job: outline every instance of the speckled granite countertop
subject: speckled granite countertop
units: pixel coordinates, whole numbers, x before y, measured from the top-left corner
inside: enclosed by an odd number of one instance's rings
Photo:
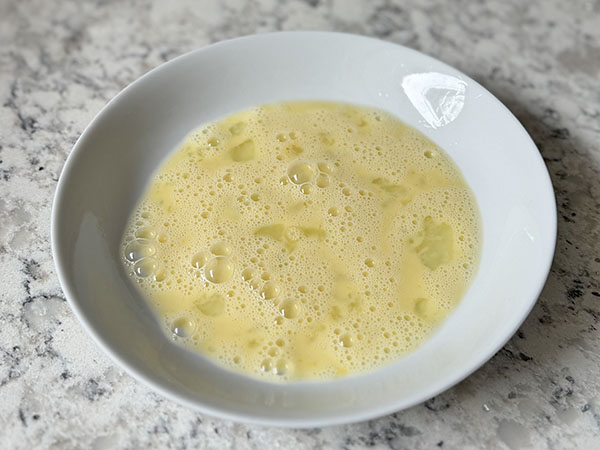
[[[128,2],[28,1],[0,0],[0,448],[307,448],[450,449],[600,448],[600,83],[600,1],[509,1],[475,2],[306,0],[294,1],[259,0],[155,2],[136,0]],[[75,140],[99,109],[122,88],[148,70],[180,54],[215,41],[246,34],[289,29],[336,30],[376,36],[421,50],[453,65],[476,79],[508,105],[532,135],[545,159],[555,187],[559,211],[559,232],[557,252],[549,280],[536,307],[513,339],[489,363],[453,389],[421,405],[378,420],[346,426],[306,430],[269,429],[212,419],[165,400],[121,371],[92,342],[69,309],[55,274],[49,242],[51,203],[59,173]]]

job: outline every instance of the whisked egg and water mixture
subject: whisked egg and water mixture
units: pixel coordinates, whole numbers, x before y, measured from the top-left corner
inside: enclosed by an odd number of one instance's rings
[[[121,242],[125,267],[157,314],[169,336],[227,368],[266,380],[331,379],[374,369],[400,358],[420,345],[459,303],[476,271],[480,249],[480,221],[474,195],[449,157],[421,133],[380,110],[330,102],[287,102],[253,108],[208,125],[194,132],[158,171],[130,219]]]

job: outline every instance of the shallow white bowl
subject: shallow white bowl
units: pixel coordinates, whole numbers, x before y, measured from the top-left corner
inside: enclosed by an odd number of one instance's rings
[[[167,397],[211,415],[239,421],[294,427],[320,426],[370,419],[417,404],[452,386],[483,364],[507,341],[528,314],[543,287],[552,260],[556,234],[556,211],[552,187],[544,163],[530,137],[511,113],[496,98],[469,77],[436,60],[408,48],[360,36],[314,32],[294,32],[251,36],[223,42],[186,54],[151,71],[121,92],[96,116],[75,145],[59,181],[52,216],[52,247],[61,284],[74,312],[102,348],[128,372]],[[201,124],[254,105],[292,99],[337,100],[385,109],[424,133],[452,156],[475,193],[483,219],[483,250],[479,273],[464,299],[436,334],[415,352],[397,362],[372,373],[330,382],[308,382],[278,385],[258,381],[222,369],[169,341],[120,264],[119,243],[128,215],[143,192],[154,171],[187,134]]]

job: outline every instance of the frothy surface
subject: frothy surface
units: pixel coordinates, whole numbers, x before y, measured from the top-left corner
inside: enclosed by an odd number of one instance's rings
[[[193,132],[177,152],[160,169],[131,218],[123,238],[124,264],[162,320],[169,335],[230,368],[266,379],[328,379],[376,368],[399,358],[417,347],[459,302],[475,272],[480,251],[480,223],[475,199],[460,173],[444,152],[416,130],[384,112],[345,104],[317,102],[290,102],[253,108]]]

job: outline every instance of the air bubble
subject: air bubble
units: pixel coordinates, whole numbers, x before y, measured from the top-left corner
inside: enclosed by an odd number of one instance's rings
[[[167,278],[167,274],[166,270],[162,269],[163,268],[158,268],[155,272],[153,276],[154,281],[158,282],[162,282],[163,281]]]
[[[233,250],[230,244],[229,244],[225,242],[217,242],[211,246],[210,251],[213,255],[222,256],[229,256],[231,255]]]
[[[143,228],[139,228],[135,233],[135,236],[138,238],[148,239],[150,240],[155,238],[157,234],[155,230],[149,227],[141,227]]]
[[[289,375],[290,372],[292,368],[292,363],[284,359],[279,359],[275,365],[274,371],[276,375],[280,375],[281,376],[285,375]]]
[[[154,274],[158,267],[158,262],[154,258],[149,257],[138,260],[134,266],[134,273],[140,277],[145,278],[150,276]]]
[[[192,336],[195,330],[195,325],[193,321],[189,319],[185,318],[179,318],[174,321],[171,327],[171,332],[172,330],[173,335],[182,338],[187,338]]]
[[[346,348],[352,347],[354,343],[354,338],[350,335],[346,333],[341,336],[340,335],[339,342],[340,346]]]
[[[267,358],[261,362],[261,363],[260,367],[262,372],[266,373],[270,373],[274,369],[274,365],[271,359]]]
[[[299,301],[294,299],[286,299],[278,306],[279,310],[282,317],[289,319],[293,319],[297,317],[300,313],[300,309],[301,309]]]
[[[229,257],[225,256],[217,256],[209,260],[204,269],[204,275],[207,281],[217,284],[225,283],[231,279],[234,269],[233,263]]]
[[[309,183],[306,183],[300,186],[300,191],[304,194],[308,194],[312,193],[314,189],[313,185]]]
[[[267,300],[276,298],[280,293],[281,289],[278,283],[269,281],[264,284],[264,285],[261,291],[260,292],[261,297]]]
[[[322,163],[318,163],[318,170],[326,174],[330,174],[333,173],[333,169],[331,165],[326,162],[320,162]]]
[[[156,253],[156,249],[152,243],[145,239],[136,239],[127,245],[124,251],[126,259],[132,262],[136,262],[143,258],[147,257],[152,256]]]
[[[250,281],[254,278],[256,277],[257,273],[254,269],[250,268],[247,268],[242,271],[242,280],[245,281]]]
[[[325,174],[319,174],[316,181],[316,185],[320,188],[325,188],[329,186],[330,184],[329,176]]]
[[[192,267],[196,268],[200,268],[204,266],[210,257],[209,253],[205,251],[200,251],[192,256],[191,261],[191,263]]]
[[[289,167],[287,173],[289,178],[294,184],[301,185],[308,182],[313,180],[315,178],[316,172],[314,168],[311,164],[302,162],[296,162]]]
[[[339,215],[340,211],[339,209],[335,207],[331,207],[330,209],[329,207],[328,214],[330,216],[335,217]]]

